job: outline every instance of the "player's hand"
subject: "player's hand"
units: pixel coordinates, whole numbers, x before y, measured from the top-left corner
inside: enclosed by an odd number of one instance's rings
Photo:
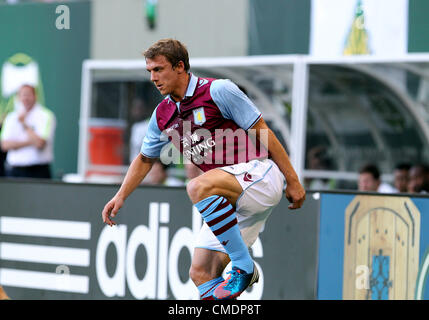
[[[119,211],[119,210],[122,206],[124,202],[122,199],[114,197],[114,198],[107,203],[104,208],[102,212],[102,216],[103,222],[111,226],[116,225],[116,222],[111,219],[115,217]]]
[[[288,183],[285,191],[285,195],[291,204],[287,207],[290,209],[296,209],[301,208],[305,199],[306,195],[305,189],[303,187],[299,181],[295,182],[297,183],[292,184]]]

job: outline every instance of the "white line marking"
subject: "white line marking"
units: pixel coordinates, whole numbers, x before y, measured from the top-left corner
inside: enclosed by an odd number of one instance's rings
[[[61,265],[68,265],[88,267],[90,264],[90,251],[87,249],[70,248],[66,247],[51,246],[35,245],[11,243],[0,243],[0,259],[5,260],[19,261],[41,263],[45,263]]]
[[[44,272],[29,271],[12,269],[2,268],[0,270],[0,284],[4,286],[8,286],[25,288],[60,291],[79,293],[85,294],[89,292],[89,279],[87,276],[73,275],[59,274]]]
[[[50,237],[72,239],[90,240],[91,224],[88,222],[82,222],[47,219],[21,218],[4,216],[0,218],[0,233],[5,234],[33,236]]]

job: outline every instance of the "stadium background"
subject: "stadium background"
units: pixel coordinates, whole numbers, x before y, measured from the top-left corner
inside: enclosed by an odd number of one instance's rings
[[[323,0],[285,1],[240,0],[234,1],[110,0],[51,2],[18,1],[14,4],[0,3],[0,62],[3,66],[1,106],[4,111],[14,97],[4,93],[7,85],[3,70],[7,62],[26,64],[31,61],[38,65],[38,83],[43,101],[57,116],[54,171],[55,182],[1,181],[1,201],[6,204],[0,215],[0,283],[13,299],[66,299],[135,298],[182,299],[195,298],[195,292],[180,296],[180,286],[188,283],[186,268],[178,268],[179,280],[161,276],[172,265],[166,257],[163,265],[149,263],[149,256],[161,256],[160,242],[151,249],[144,246],[133,248],[139,255],[135,262],[135,274],[127,270],[125,254],[127,241],[137,227],[150,238],[150,231],[164,232],[166,250],[171,254],[169,245],[179,228],[192,229],[191,203],[183,203],[183,208],[177,208],[151,229],[148,217],[150,203],[173,203],[187,197],[184,188],[163,189],[152,187],[140,187],[127,209],[131,213],[121,221],[123,228],[106,235],[98,218],[104,202],[113,195],[128,163],[128,142],[131,101],[139,94],[152,109],[159,98],[137,69],[125,72],[100,69],[89,85],[91,96],[88,118],[82,116],[83,89],[83,64],[85,60],[100,62],[130,61],[138,65],[143,50],[159,38],[173,37],[185,42],[193,58],[207,58],[208,62],[227,57],[239,58],[249,56],[298,55],[315,60],[307,65],[309,74],[307,128],[301,177],[331,179],[335,189],[355,189],[358,167],[366,160],[379,161],[384,181],[391,182],[393,166],[400,161],[425,162],[429,161],[427,131],[427,74],[429,59],[428,21],[425,16],[429,6],[425,0],[379,1],[378,15],[391,11],[391,26],[380,24],[367,32],[376,34],[378,29],[399,28],[401,37],[384,38],[385,45],[402,42],[393,52],[376,51],[381,46],[368,41],[347,55],[352,57],[351,67],[344,67],[344,52],[319,51],[317,45],[329,39],[316,39],[318,12],[335,12],[335,7]],[[413,202],[412,214],[386,195],[374,205],[371,195],[364,195],[360,203],[368,202],[376,208],[388,208],[377,213],[389,231],[403,221],[407,227],[400,235],[411,241],[401,252],[394,238],[368,244],[368,288],[355,288],[354,294],[347,291],[354,278],[346,273],[345,256],[355,255],[353,264],[361,258],[357,252],[348,253],[344,235],[352,223],[347,207],[359,193],[313,190],[300,214],[288,214],[286,200],[280,204],[267,227],[270,232],[262,235],[256,252],[264,273],[264,281],[248,298],[277,299],[335,299],[350,298],[399,299],[429,298],[424,285],[428,271],[426,221],[428,198],[416,195],[391,196],[395,199]],[[103,172],[79,172],[83,120],[92,125],[117,128],[121,138],[119,159],[101,163]],[[273,103],[280,96],[282,122],[273,126],[282,135],[285,147],[292,132],[283,132],[292,126],[291,70],[287,70],[289,81],[277,86],[276,81],[257,70],[261,78],[247,77],[262,87]],[[45,224],[48,220],[81,221],[88,234],[79,240],[31,233],[22,235],[25,230],[13,229],[13,222],[20,218],[31,218]],[[308,151],[317,143],[325,144],[334,166],[327,172],[312,171],[308,164]],[[342,123],[359,122],[360,130],[352,134],[340,126],[327,133],[315,124],[324,113]],[[364,58],[375,59],[378,75],[405,83],[399,93],[384,83],[361,70],[368,62]],[[346,34],[353,28],[361,4],[368,18],[372,15],[367,1],[350,1]],[[59,250],[57,260],[25,256],[35,243],[46,254],[53,248],[80,249],[76,251]],[[335,162],[341,153],[330,145],[329,133],[339,137],[338,142],[343,153],[353,150],[356,161]],[[102,235],[123,249],[110,245],[103,261],[97,249]],[[85,144],[87,156],[84,160],[89,164],[94,154],[111,159],[104,149],[91,149]],[[186,266],[191,260],[185,249],[177,248],[180,261],[177,266]],[[66,278],[69,270],[84,286],[74,290]],[[335,114],[335,107],[338,103],[359,111]],[[48,281],[17,281],[33,273]],[[280,271],[284,276],[277,285],[269,275]],[[364,104],[370,117],[361,119],[359,104]],[[345,50],[350,43],[350,35],[342,38],[340,46]],[[414,260],[399,259],[405,252],[415,252]],[[199,67],[208,74],[219,72],[215,67]],[[64,10],[56,11],[61,4],[67,7],[70,16],[64,17]],[[322,110],[320,101],[335,106]],[[415,57],[415,62],[401,60],[404,56]],[[182,177],[180,167],[171,173]],[[398,99],[406,94],[418,98]],[[414,110],[412,103],[418,104],[421,109]],[[286,249],[282,243],[295,243]],[[379,273],[372,267],[381,264]],[[423,120],[418,123],[414,111]],[[250,74],[253,66],[246,61]],[[69,18],[70,26],[62,28]],[[387,212],[395,212],[393,220]],[[392,234],[399,235],[399,226]],[[343,230],[337,235],[331,230]],[[64,203],[75,204],[64,208]]]

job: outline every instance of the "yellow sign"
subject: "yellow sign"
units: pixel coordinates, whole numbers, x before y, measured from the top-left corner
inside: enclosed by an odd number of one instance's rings
[[[345,216],[344,262],[343,285],[343,299],[387,299],[391,300],[402,299],[414,299],[416,282],[419,266],[420,224],[420,212],[409,197],[394,197],[357,195],[346,209]],[[369,269],[370,276],[368,289],[356,286],[356,270],[363,266]]]

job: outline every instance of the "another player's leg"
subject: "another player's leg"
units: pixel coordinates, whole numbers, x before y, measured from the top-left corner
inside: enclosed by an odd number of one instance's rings
[[[215,290],[214,297],[217,299],[232,299],[238,297],[253,281],[257,281],[257,272],[247,247],[242,238],[238,224],[234,206],[242,191],[241,186],[234,176],[222,170],[214,169],[192,180],[188,184],[187,191],[192,201],[201,214],[204,220],[224,248],[232,262],[232,270],[229,277]]]

